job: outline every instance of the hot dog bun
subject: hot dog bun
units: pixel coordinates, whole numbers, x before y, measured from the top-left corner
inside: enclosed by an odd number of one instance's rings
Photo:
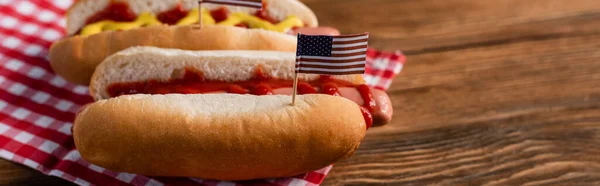
[[[165,48],[174,48],[190,50],[264,50],[287,51],[295,51],[296,37],[269,31],[225,26],[206,26],[201,29],[196,26],[163,26],[147,27],[119,32],[105,32],[87,37],[76,36],[61,40],[53,44],[50,50],[50,63],[55,72],[63,77],[68,81],[73,83],[87,85],[96,67],[107,57],[121,50],[134,46],[153,46]]]
[[[152,80],[169,81],[167,80],[182,78],[185,68],[191,68],[203,73],[206,80],[234,81],[243,81],[252,78],[257,68],[261,68],[262,72],[270,77],[287,80],[292,80],[294,75],[295,56],[295,52],[257,51],[189,51],[174,49],[164,49],[153,47],[134,47],[123,51],[119,52],[105,60],[97,69],[91,81],[90,90],[91,95],[97,100],[101,99],[105,99],[110,97],[106,90],[107,86],[114,83],[135,82],[141,82]],[[357,85],[364,84],[365,82],[361,75],[345,75],[341,76],[335,76],[334,78],[350,82]],[[308,74],[299,74],[298,79],[308,81],[318,79],[320,75]]]
[[[139,15],[145,12],[149,12],[157,14],[171,10],[181,5],[181,9],[188,11],[194,8],[198,7],[198,0],[80,0],[70,7],[67,13],[67,31],[68,35],[73,35],[85,25],[87,20],[98,12],[102,11],[112,3],[126,3],[135,15]],[[318,21],[313,11],[302,3],[296,0],[262,0],[268,7],[266,10],[270,16],[278,20],[283,20],[289,15],[295,15],[305,22],[308,27],[314,27],[318,26]],[[258,10],[251,8],[240,7],[234,6],[225,6],[232,12],[241,12],[254,13]],[[203,7],[210,10],[219,8],[223,5],[203,4]]]
[[[127,3],[134,14],[138,15],[144,12],[160,13],[170,10],[177,6],[182,5],[182,9],[189,10],[197,6],[197,0],[168,0],[164,1],[152,0],[80,0],[69,9],[67,17],[67,29],[70,36],[54,43],[50,49],[49,53],[51,65],[54,71],[71,83],[87,85],[94,70],[105,58],[121,50],[134,46],[154,46],[164,48],[173,48],[189,50],[258,50],[295,51],[296,39],[293,35],[257,29],[249,29],[226,26],[205,26],[201,29],[197,26],[169,26],[165,25],[144,27],[122,31],[107,31],[91,35],[86,37],[73,35],[85,25],[88,18],[103,10],[112,2],[120,2]],[[297,0],[265,0],[267,6],[266,10],[272,18],[283,19],[290,14],[298,17],[309,27],[319,26],[313,11]],[[254,9],[227,6],[231,12],[256,12]],[[203,7],[211,9],[217,8],[222,6],[207,4]]]
[[[153,176],[179,176],[226,180],[241,180],[290,176],[318,169],[350,156],[358,147],[366,132],[366,126],[359,107],[353,102],[343,98],[326,95],[304,95],[297,98],[296,106],[291,106],[291,96],[259,96],[224,94],[200,95],[145,95],[123,96],[106,100],[102,100],[88,106],[78,114],[74,124],[73,133],[75,144],[84,159],[94,164],[113,170]]]

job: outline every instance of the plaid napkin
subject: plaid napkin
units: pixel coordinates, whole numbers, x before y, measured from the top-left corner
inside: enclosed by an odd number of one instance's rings
[[[50,44],[65,35],[65,21],[63,15],[74,0],[0,0],[0,157],[29,167],[50,175],[62,178],[80,185],[214,185],[227,186],[252,184],[267,185],[319,185],[330,170],[331,166],[309,173],[287,178],[232,182],[186,178],[147,177],[140,175],[110,171],[86,162],[75,148],[70,129],[76,113],[82,105],[92,102],[87,87],[70,84],[60,77],[54,74],[46,58]],[[368,54],[367,72],[365,78],[369,85],[384,90],[389,87],[394,77],[401,71],[405,58],[400,52],[387,53],[369,49]]]

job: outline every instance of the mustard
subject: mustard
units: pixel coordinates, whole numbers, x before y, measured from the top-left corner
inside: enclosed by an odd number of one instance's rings
[[[226,20],[225,20],[216,24],[218,25],[233,26],[241,23],[245,23],[251,28],[259,28],[267,30],[281,32],[285,32],[290,29],[294,27],[301,27],[305,25],[298,17],[294,16],[290,16],[285,19],[279,23],[275,25],[265,20],[259,18],[250,14],[241,12],[231,14]]]
[[[83,36],[87,36],[102,32],[102,31],[117,30],[127,30],[141,27],[142,26],[160,25],[161,24],[158,20],[155,15],[148,13],[142,13],[137,19],[132,22],[121,22],[109,21],[111,20],[97,22],[86,26],[82,29],[81,34]]]
[[[189,25],[193,24],[198,23],[198,8],[194,8],[188,13],[186,17],[182,18],[181,20],[176,23],[176,25],[181,26],[185,25]],[[202,11],[202,20],[204,25],[214,25],[216,21],[215,21],[208,10],[203,8]]]
[[[247,24],[251,28],[256,28],[279,32],[285,32],[294,27],[303,27],[304,25],[303,21],[296,16],[289,16],[278,24],[274,24],[247,13],[239,12],[231,14],[226,20],[216,23],[209,10],[203,9],[201,10],[202,16],[202,21],[203,25],[215,25],[234,26],[243,23]],[[120,22],[110,21],[110,20],[93,23],[84,27],[81,32],[82,36],[92,35],[103,31],[116,30],[127,30],[137,28],[144,26],[158,25],[162,24],[156,17],[156,16],[150,13],[142,13],[137,19],[131,22]],[[184,25],[191,25],[199,22],[199,8],[194,8],[183,18],[175,24],[180,26]]]

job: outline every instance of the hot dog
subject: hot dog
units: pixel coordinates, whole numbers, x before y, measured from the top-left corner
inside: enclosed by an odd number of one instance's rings
[[[90,93],[97,100],[133,94],[218,94],[223,93],[265,95],[291,95],[292,91],[295,60],[295,53],[287,52],[263,51],[187,51],[175,49],[164,49],[152,47],[133,47],[111,56],[104,61],[97,69],[92,78],[90,86]],[[373,119],[367,121],[368,124],[383,125],[390,121],[393,113],[391,101],[385,92],[377,89],[369,88],[362,77],[358,75],[328,76],[323,75],[299,74],[298,94],[327,94],[346,98],[361,106]]]
[[[168,95],[128,95],[99,101],[87,106],[77,115],[73,129],[74,142],[82,157],[91,163],[111,170],[153,176],[197,177],[207,179],[230,180],[243,180],[292,176],[322,168],[342,159],[349,157],[358,147],[366,132],[366,124],[358,105],[344,98],[326,95],[313,94],[299,96],[295,106],[291,106],[291,96],[262,96],[227,94],[201,94],[191,95],[172,94]]]
[[[294,51],[296,39],[293,34],[300,31],[315,34],[336,35],[340,32],[333,28],[319,27],[316,16],[308,7],[296,0],[264,0],[264,10],[227,6],[221,6],[205,4],[202,10],[198,9],[198,0],[78,0],[69,10],[67,14],[67,37],[54,43],[50,50],[50,57],[51,65],[55,72],[64,77],[67,81],[78,84],[89,84],[89,80],[97,65],[107,57],[121,50],[134,46],[154,46],[164,48],[173,48],[191,50],[261,50]],[[197,25],[202,12],[202,29]]]

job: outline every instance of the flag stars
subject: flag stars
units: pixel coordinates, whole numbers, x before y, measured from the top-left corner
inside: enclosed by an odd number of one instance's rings
[[[299,46],[297,50],[298,54],[298,55],[303,56],[301,55],[312,56],[322,56],[327,57],[331,56],[333,39],[333,36],[312,36],[300,35],[298,39],[299,41]]]

